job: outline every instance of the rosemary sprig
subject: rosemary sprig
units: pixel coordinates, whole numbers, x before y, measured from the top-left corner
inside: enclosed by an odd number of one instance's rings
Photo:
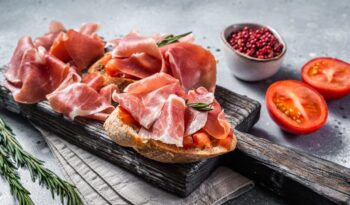
[[[212,104],[213,104],[213,102],[211,103],[200,103],[202,102],[196,103],[187,103],[186,101],[187,106],[192,107],[192,108],[197,110],[200,111],[209,111],[213,110]]]
[[[38,179],[40,185],[45,185],[46,188],[50,190],[53,198],[57,195],[60,196],[61,202],[64,203],[65,198],[68,205],[78,205],[82,204],[82,200],[76,191],[74,185],[71,184],[61,179],[54,173],[50,170],[44,167],[42,161],[36,158],[24,150],[18,142],[9,126],[0,118],[0,147],[7,153],[11,156],[18,167],[24,167],[28,169],[30,173],[31,177],[34,183]]]
[[[193,32],[189,32],[175,36],[173,35],[172,34],[164,38],[164,39],[157,43],[157,46],[160,47],[170,44],[177,42],[178,42],[178,40],[192,33]]]
[[[23,186],[20,181],[20,179],[17,172],[17,169],[13,164],[9,157],[6,153],[1,147],[0,149],[0,174],[8,181],[10,188],[11,194],[15,196],[17,199],[20,205],[34,205],[33,201],[32,200],[29,195],[30,195],[30,192],[25,188]]]

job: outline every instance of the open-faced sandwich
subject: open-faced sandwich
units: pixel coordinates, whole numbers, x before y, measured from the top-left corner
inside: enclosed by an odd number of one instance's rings
[[[212,157],[233,150],[236,144],[236,138],[219,104],[214,97],[216,82],[216,61],[213,55],[209,51],[194,43],[194,38],[189,32],[178,36],[157,34],[149,37],[142,36],[135,32],[130,33],[123,37],[110,41],[107,46],[103,38],[96,33],[99,25],[92,23],[84,24],[79,31],[64,28],[59,22],[53,22],[50,26],[50,32],[33,40],[27,36],[20,39],[5,74],[6,82],[5,86],[11,91],[16,101],[20,103],[33,104],[44,100],[48,101],[54,111],[61,113],[72,120],[76,117],[83,117],[103,121],[106,131],[115,142],[122,146],[132,147],[141,154],[147,157],[158,161],[171,163],[190,162]]]
[[[182,87],[178,79],[164,73],[158,73],[131,84],[125,88],[124,93],[114,93],[113,98],[119,104],[106,121],[104,126],[108,134],[114,141],[120,145],[134,148],[138,152],[144,156],[158,161],[170,163],[180,163],[197,161],[203,159],[213,157],[225,153],[234,149],[236,145],[236,139],[231,128],[230,124],[225,117],[224,113],[219,104],[215,99],[213,93],[208,91],[205,87],[199,87],[195,89],[187,91]]]

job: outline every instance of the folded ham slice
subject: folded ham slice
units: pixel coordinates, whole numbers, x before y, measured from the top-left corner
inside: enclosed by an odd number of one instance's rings
[[[112,58],[106,65],[106,69],[112,70],[111,69],[139,78],[144,78],[156,73],[162,71],[163,65],[163,60],[161,52],[156,43],[158,43],[151,37],[141,37],[138,33],[132,32],[127,35],[123,38],[117,41],[114,40],[116,45],[112,53]]]
[[[178,84],[179,80],[174,78],[171,76],[167,74],[163,73],[159,73],[149,77],[136,82],[131,84],[124,89],[124,93],[125,92],[129,94],[141,94],[148,93],[154,90],[167,85],[172,84]]]
[[[229,134],[231,130],[231,126],[227,119],[226,118],[224,112],[221,108],[220,104],[215,100],[212,106],[213,106],[214,109],[212,111],[208,112],[208,118],[204,128],[203,128],[206,132],[212,136],[217,139],[222,139],[226,138]]]
[[[192,43],[186,42],[181,42],[170,44],[161,48],[167,66],[175,78],[179,79],[186,91],[197,88],[201,86],[205,87],[209,92],[214,92],[216,84],[216,62],[214,57],[211,52],[205,49],[198,45]]]
[[[66,76],[68,72],[69,66],[63,63],[53,56],[48,55],[43,47],[35,48],[35,47],[30,37],[23,37],[19,41],[15,51],[10,61],[9,66],[5,74],[6,81],[5,85],[12,93],[15,101],[28,104],[36,103],[45,99],[45,96],[57,88]]]
[[[129,93],[114,93],[112,97],[114,101],[118,102],[121,106],[131,114],[134,118],[137,121],[144,127],[148,129],[155,121],[160,115],[163,106],[170,94],[176,94],[180,96],[184,96],[185,94],[178,80],[173,78],[167,74],[163,73],[158,73],[154,75],[136,82],[127,86],[125,91]]]
[[[52,21],[49,26],[49,32],[40,37],[36,38],[34,42],[34,45],[37,47],[41,46],[45,48],[47,50],[49,50],[52,45],[54,41],[61,32],[65,32],[65,28],[62,23],[61,23],[57,21]]]
[[[74,64],[78,72],[80,72],[86,68],[98,59],[103,56],[104,52],[104,43],[100,37],[96,33],[99,25],[92,23],[88,23],[82,25],[80,32],[70,29],[65,33],[60,33],[57,37],[53,43],[52,47],[50,49],[50,53],[65,62],[72,61]]]
[[[207,121],[208,116],[208,112],[203,112],[196,110],[191,107],[187,107],[185,114],[185,122],[186,130],[185,135],[191,135],[195,133],[204,127]],[[214,94],[210,92],[208,92],[206,88],[202,87],[200,87],[195,90],[190,90],[187,95],[188,104],[189,103],[204,103],[209,104],[213,103],[214,99]]]
[[[82,116],[88,118],[104,121],[114,109],[109,100],[107,100],[111,97],[106,95],[111,93],[112,91],[107,92],[101,89],[100,93],[92,87],[85,83],[81,83],[81,78],[73,69],[69,74],[62,84],[53,92],[46,96],[52,108],[57,112],[62,113],[66,116],[73,120],[76,116]]]
[[[176,96],[178,95],[171,94],[165,102],[161,110],[161,114],[150,129],[148,130],[144,128],[140,128],[139,134],[142,138],[147,139],[151,139],[158,140],[165,143],[170,144],[176,145],[178,147],[183,147],[183,139],[185,126],[184,123],[184,119],[186,106],[185,101],[183,98]]]
[[[104,43],[101,41],[97,39],[80,33],[73,30],[69,30],[67,33],[66,39],[64,41],[64,45],[68,53],[77,67],[79,72],[84,69],[86,68],[98,59],[103,56],[104,52]]]
[[[87,84],[90,87],[94,88],[95,90],[99,90],[103,87],[104,83],[104,79],[102,75],[98,73],[88,73],[83,76],[82,82]]]

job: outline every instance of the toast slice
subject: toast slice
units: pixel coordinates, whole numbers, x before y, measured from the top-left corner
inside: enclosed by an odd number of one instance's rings
[[[233,138],[229,149],[220,146],[216,146],[209,148],[191,148],[185,149],[174,145],[166,144],[156,140],[146,140],[138,136],[136,128],[123,123],[119,116],[119,108],[117,107],[111,114],[105,122],[104,127],[107,132],[109,137],[119,145],[132,148],[145,157],[153,160],[165,163],[188,163],[214,157],[231,151],[236,147],[237,141],[235,137]]]
[[[113,77],[107,74],[104,67],[106,63],[105,57],[103,57],[97,61],[88,69],[88,73],[96,73],[102,75],[102,76],[104,80],[104,86],[111,84],[115,84],[120,92],[123,91],[126,86],[134,82],[136,80],[124,77]],[[109,57],[107,56],[106,56],[107,59]]]

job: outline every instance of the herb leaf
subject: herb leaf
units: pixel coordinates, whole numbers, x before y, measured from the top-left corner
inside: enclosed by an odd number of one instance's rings
[[[44,185],[48,189],[50,190],[53,198],[55,193],[61,197],[61,200],[66,199],[68,205],[79,205],[83,204],[81,198],[75,190],[75,186],[63,180],[50,170],[44,167],[43,162],[24,150],[15,137],[14,134],[8,125],[0,118],[0,149],[6,154],[10,155],[14,162],[18,167],[24,167],[28,169],[30,173],[32,180],[34,181],[38,180],[40,185]],[[31,200],[27,198],[26,199],[24,194],[23,200],[29,203],[23,203],[23,205],[32,205]],[[11,176],[4,172],[0,172],[5,176]],[[17,186],[21,187],[20,182],[15,182]],[[15,194],[19,194],[17,190],[15,190]],[[0,159],[0,163],[4,163]],[[0,153],[0,155],[4,153]]]
[[[157,46],[160,47],[170,44],[177,42],[178,42],[178,40],[192,33],[193,32],[189,32],[175,36],[173,35],[172,34],[164,38],[164,39],[157,43]]]
[[[187,106],[191,107],[196,110],[201,111],[209,111],[213,110],[212,104],[213,104],[213,102],[211,103],[204,103],[198,102],[200,103],[187,103]]]

